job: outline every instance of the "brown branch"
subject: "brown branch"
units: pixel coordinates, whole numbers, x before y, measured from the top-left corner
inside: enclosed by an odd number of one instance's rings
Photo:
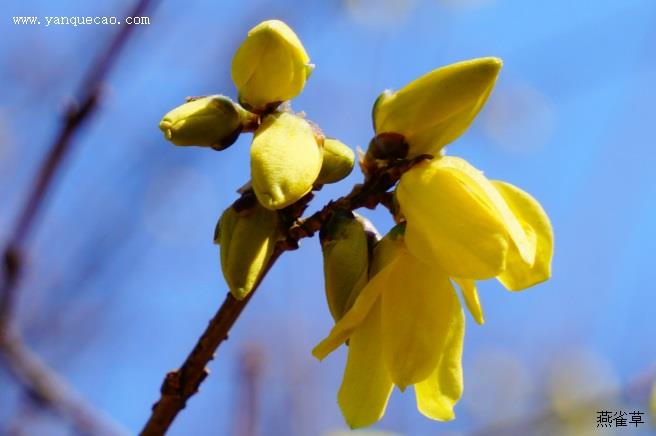
[[[73,148],[75,135],[96,110],[104,81],[117,62],[135,26],[124,25],[110,43],[88,72],[80,88],[78,103],[70,103],[65,111],[65,115],[61,127],[54,138],[38,171],[3,252],[3,277],[0,286],[0,353],[8,365],[10,372],[23,387],[37,399],[62,415],[69,418],[81,433],[90,434],[119,434],[124,432],[106,424],[103,419],[72,392],[61,379],[24,345],[12,326],[12,313],[17,295],[17,288],[24,262],[22,255],[25,243],[35,225],[36,219],[43,208],[49,192],[52,188],[55,177]],[[129,12],[131,17],[143,16],[154,4],[156,0],[139,0]],[[105,431],[91,431],[97,428]]]
[[[362,184],[356,185],[349,194],[329,203],[319,211],[307,218],[296,222],[287,230],[287,239],[277,244],[275,250],[250,294],[244,300],[237,300],[229,293],[213,318],[180,368],[170,372],[166,376],[162,385],[160,398],[153,407],[151,415],[140,434],[145,436],[164,435],[179,412],[184,409],[189,398],[197,392],[200,385],[209,373],[205,366],[212,360],[217,349],[228,336],[230,330],[252,297],[266,275],[282,253],[298,248],[299,239],[313,236],[336,210],[354,210],[362,207],[375,208],[387,192],[400,178],[402,174],[427,156],[421,156],[411,160],[401,160],[376,173]],[[290,206],[295,214],[301,215],[312,196],[300,200],[300,208],[297,204]]]

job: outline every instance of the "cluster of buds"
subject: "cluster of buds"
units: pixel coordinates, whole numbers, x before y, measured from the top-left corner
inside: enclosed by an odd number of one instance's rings
[[[548,217],[537,200],[511,184],[490,180],[463,159],[446,155],[444,148],[467,130],[491,93],[502,65],[499,59],[491,57],[456,63],[430,72],[397,91],[383,91],[373,106],[374,137],[359,162],[367,184],[400,163],[411,163],[390,191],[376,193],[380,199],[387,194],[395,224],[382,238],[369,221],[345,207],[337,208],[323,218],[320,232],[327,304],[335,324],[327,337],[316,346],[312,353],[321,360],[341,345],[348,344],[348,358],[337,400],[347,422],[353,428],[371,425],[382,417],[394,385],[402,391],[413,385],[419,411],[433,420],[451,420],[463,390],[462,359],[465,318],[456,287],[476,323],[485,322],[475,281],[495,278],[510,291],[525,289],[550,278],[554,238]],[[238,103],[222,95],[195,98],[166,114],[160,125],[167,139],[179,146],[196,145],[220,150],[232,145],[241,133],[254,132],[250,150],[250,181],[241,190],[242,196],[221,214],[214,241],[219,244],[222,272],[234,298],[245,299],[262,278],[278,242],[286,238],[291,224],[289,212],[323,184],[339,182],[353,170],[355,158],[353,151],[338,140],[326,138],[317,125],[281,104],[299,95],[314,67],[296,34],[282,22],[271,19],[255,26],[235,53],[231,75],[238,91]]]
[[[194,98],[168,112],[159,124],[167,139],[176,145],[209,147],[220,151],[233,144],[242,133],[254,132],[250,150],[251,178],[240,199],[225,210],[218,223],[214,242],[221,246],[221,264],[224,277],[234,297],[242,300],[252,291],[272,255],[275,243],[284,237],[279,211],[297,202],[313,190],[324,184],[334,183],[346,177],[354,167],[355,155],[352,149],[336,139],[326,138],[316,124],[289,110],[283,103],[295,97],[302,91],[313,68],[308,55],[295,33],[280,20],[268,20],[252,28],[232,59],[232,77],[238,92],[238,103],[223,94]]]

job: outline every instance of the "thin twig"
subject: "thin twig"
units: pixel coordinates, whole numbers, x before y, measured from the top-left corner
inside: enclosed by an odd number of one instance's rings
[[[229,332],[265,277],[282,253],[298,248],[299,239],[313,236],[336,210],[354,210],[362,207],[375,208],[383,196],[400,178],[402,174],[428,156],[421,156],[411,160],[404,160],[390,166],[379,172],[363,183],[355,186],[349,194],[329,203],[320,210],[307,218],[296,222],[287,230],[287,239],[277,244],[272,255],[250,294],[244,300],[238,300],[228,293],[226,299],[212,319],[181,367],[167,374],[162,385],[160,398],[153,407],[152,413],[141,433],[144,436],[164,435],[179,412],[184,409],[189,398],[197,392],[200,385],[209,373],[205,366],[214,358],[214,353],[228,336]],[[298,215],[302,214],[309,199],[304,197]]]
[[[81,434],[120,434],[125,433],[114,425],[109,425],[106,419],[86,405],[68,386],[23,343],[12,324],[12,317],[20,276],[24,265],[23,256],[24,245],[32,230],[39,214],[43,209],[48,193],[52,188],[55,177],[73,148],[75,135],[96,110],[104,81],[117,62],[135,26],[125,24],[93,65],[82,82],[77,103],[70,103],[66,109],[63,122],[47,152],[27,196],[2,255],[4,272],[0,290],[0,353],[8,365],[10,372],[27,392],[42,403],[70,419]],[[131,17],[145,16],[156,0],[139,0],[129,12]]]

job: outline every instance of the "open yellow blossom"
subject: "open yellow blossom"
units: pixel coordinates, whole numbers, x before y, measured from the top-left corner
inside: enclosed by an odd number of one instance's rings
[[[298,37],[289,26],[278,20],[269,20],[261,23],[250,30],[247,37],[237,51],[232,61],[232,78],[239,92],[240,102],[250,109],[259,112],[264,110],[268,107],[296,97],[303,90],[305,83],[313,68],[308,55]]]
[[[532,263],[525,261],[514,246],[508,252],[505,269],[497,278],[507,289],[513,291],[522,290],[547,280],[551,275],[551,262],[553,254],[553,233],[550,221],[546,213],[538,201],[524,191],[508,183],[500,181],[492,181],[493,186],[497,189],[521,224],[528,238],[536,247],[535,258]]]
[[[528,265],[534,265],[536,249],[536,239],[528,236],[517,217],[494,185],[478,170],[460,158],[446,156],[421,163],[403,175],[397,189],[397,197],[402,211],[407,220],[406,240],[410,250],[417,256],[439,266],[451,277],[467,279],[485,279],[498,276],[505,270],[509,251],[515,249],[522,262]]]
[[[402,390],[413,384],[419,410],[425,415],[435,420],[449,420],[454,418],[453,407],[462,394],[461,356],[464,333],[464,317],[455,292],[446,274],[422,262],[410,253],[403,242],[401,231],[393,230],[374,249],[371,271],[373,276],[357,298],[352,308],[336,323],[329,336],[314,349],[313,354],[321,359],[348,339],[349,343],[348,357],[342,385],[338,394],[338,401],[347,422],[353,428],[370,425],[381,418],[394,384]]]
[[[445,156],[418,165],[403,175],[397,189],[397,198],[407,226],[405,237],[408,248],[414,255],[442,268],[461,289],[465,303],[477,323],[484,324],[484,317],[476,286],[475,280],[496,277],[508,290],[515,291],[522,290],[546,280],[551,276],[551,262],[553,254],[553,233],[549,219],[539,202],[522,190],[508,183],[486,179],[482,173],[461,158]]]
[[[497,277],[508,289],[518,290],[546,280],[550,275],[553,239],[550,223],[539,203],[520,189],[506,183],[488,180],[477,170],[460,158],[442,157],[418,165],[403,175],[397,191],[398,201],[407,222],[396,227],[376,245],[370,269],[370,279],[348,311],[338,320],[328,336],[315,347],[313,354],[321,360],[348,339],[349,347],[347,363],[338,401],[347,422],[353,428],[371,425],[382,417],[394,384],[402,390],[414,384],[418,410],[436,421],[454,419],[453,409],[462,394],[463,387],[461,358],[464,333],[464,317],[451,280],[460,287],[465,305],[479,324],[485,322],[475,279]]]
[[[483,324],[485,320],[475,280],[497,278],[509,291],[524,289],[550,278],[553,249],[553,235],[548,217],[538,202],[527,193],[505,182],[490,181],[477,169],[461,158],[443,155],[442,148],[464,132],[484,104],[496,80],[502,62],[495,58],[483,58],[439,68],[395,93],[383,93],[374,106],[374,125],[377,135],[366,155],[378,160],[393,159],[429,154],[433,158],[418,163],[402,175],[395,191],[395,219],[403,221],[375,246],[368,280],[353,304],[336,322],[329,335],[314,348],[313,353],[320,360],[348,340],[348,360],[337,400],[350,427],[367,426],[381,419],[394,384],[402,390],[414,384],[418,410],[425,415],[436,420],[453,420],[455,405],[462,393],[462,348],[464,333],[464,314],[453,284],[460,288],[465,305],[477,323]]]
[[[443,147],[456,139],[464,133],[485,103],[493,88],[502,65],[502,60],[492,57],[486,57],[452,64],[435,70],[415,80],[396,92],[386,91],[381,94],[374,105],[373,112],[374,127],[376,134],[395,133],[403,135],[409,146],[409,158],[422,154],[438,155]]]

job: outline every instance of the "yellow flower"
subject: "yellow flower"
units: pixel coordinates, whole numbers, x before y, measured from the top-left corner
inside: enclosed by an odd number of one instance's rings
[[[460,158],[446,156],[419,164],[403,175],[397,189],[397,197],[402,212],[407,219],[406,242],[410,251],[418,257],[440,267],[451,277],[461,279],[484,279],[496,277],[509,289],[519,290],[548,279],[553,248],[553,236],[548,218],[537,201],[524,192],[509,184],[489,181],[481,172]]]
[[[348,339],[349,349],[343,382],[338,394],[338,401],[348,425],[355,428],[370,425],[383,416],[393,384],[402,390],[413,384],[420,413],[437,420],[454,419],[453,407],[462,395],[462,374],[461,361],[465,318],[451,280],[459,286],[466,306],[478,324],[485,322],[475,280],[495,277],[510,290],[520,290],[549,278],[553,244],[553,237],[549,220],[538,202],[524,192],[509,184],[489,181],[480,172],[463,160],[455,157],[442,157],[417,165],[403,175],[396,192],[405,223],[397,226],[375,246],[370,271],[370,279],[359,294],[351,308],[338,320],[328,336],[312,352],[320,360]]]
[[[370,264],[369,279],[345,313],[339,317],[329,335],[314,348],[313,354],[321,360],[347,340],[349,347],[345,373],[338,395],[338,401],[347,423],[354,428],[369,425],[382,418],[394,384],[402,391],[409,385],[414,385],[418,410],[436,421],[454,419],[454,406],[462,394],[463,386],[461,361],[464,333],[464,314],[452,282],[460,288],[465,305],[477,323],[484,324],[484,316],[475,280],[497,278],[509,291],[521,290],[550,278],[553,249],[553,234],[549,220],[539,203],[527,193],[505,182],[491,181],[463,159],[443,155],[442,148],[463,133],[484,104],[496,80],[502,62],[495,58],[482,58],[441,68],[413,82],[398,92],[381,94],[374,107],[374,125],[377,135],[371,143],[363,164],[367,170],[374,171],[391,160],[423,154],[434,155],[432,159],[420,162],[402,175],[395,191],[395,219],[404,221],[376,244]]]
[[[255,133],[251,148],[251,179],[253,188],[259,202],[268,209],[280,209],[292,204],[310,192],[322,166],[322,152],[312,128],[309,123],[302,118],[288,113],[276,113],[266,117]]]
[[[250,30],[247,37],[237,51],[232,61],[232,78],[239,92],[240,102],[248,108],[257,112],[261,112],[286,100],[292,99],[301,92],[313,68],[308,55],[296,34],[284,23],[278,20],[269,20],[261,23]]]
[[[409,158],[422,154],[438,155],[443,147],[456,139],[465,132],[486,101],[495,83],[502,64],[500,58],[486,57],[452,64],[435,70],[415,80],[396,92],[386,91],[378,97],[373,109],[373,121],[376,134],[389,133],[402,134],[409,145]]]
[[[500,181],[492,181],[493,185],[500,193],[521,224],[529,240],[536,244],[535,258],[532,264],[523,261],[516,248],[512,246],[507,255],[506,268],[497,278],[506,288],[512,291],[522,290],[542,282],[551,277],[551,262],[553,254],[553,233],[550,220],[538,201],[522,190],[508,183]]]
[[[463,393],[461,358],[464,333],[464,317],[455,292],[447,276],[439,270],[421,262],[408,251],[402,239],[402,231],[398,226],[376,245],[372,259],[371,278],[358,297],[352,307],[335,325],[328,336],[312,352],[321,360],[348,339],[349,345],[347,362],[342,384],[338,393],[338,402],[348,424],[353,428],[370,425],[382,418],[394,384],[402,390],[414,384],[418,409],[425,415],[435,420],[449,420],[454,418],[453,407]]]

